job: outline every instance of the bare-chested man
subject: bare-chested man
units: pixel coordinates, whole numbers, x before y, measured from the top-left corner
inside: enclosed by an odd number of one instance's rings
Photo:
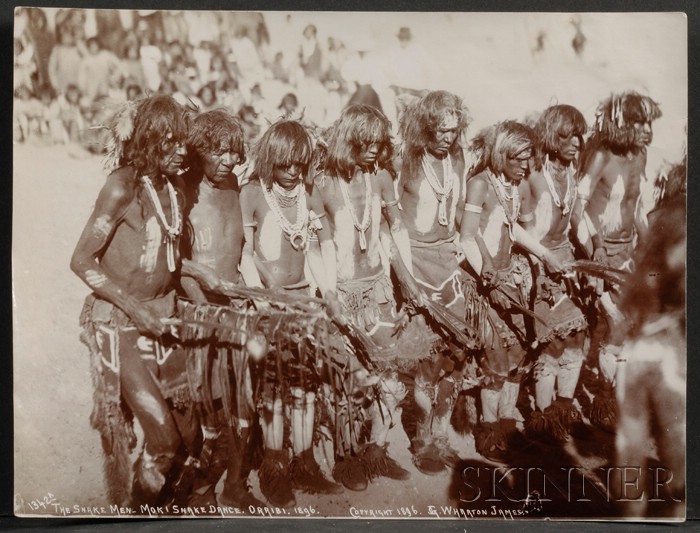
[[[402,220],[410,239],[410,259],[405,260],[420,286],[432,300],[443,306],[457,318],[464,321],[466,316],[463,271],[459,264],[464,257],[458,243],[457,214],[461,220],[466,186],[464,148],[460,143],[467,126],[467,114],[460,98],[445,91],[431,92],[407,107],[402,117],[400,130],[403,144],[402,162],[398,187],[398,195],[402,211],[399,217],[397,206],[387,206],[387,216],[400,248],[403,244],[397,229]],[[447,441],[449,423],[457,394],[461,387],[465,352],[453,344],[450,348],[435,349],[433,354],[420,361],[415,379],[414,396],[421,415],[412,444],[414,464],[423,473],[436,474],[444,470],[446,464],[454,467],[459,457]]]
[[[282,120],[272,125],[257,143],[253,155],[254,170],[250,181],[242,187],[241,201],[245,240],[240,269],[247,285],[299,292],[308,294],[310,288],[305,266],[332,308],[338,306],[335,294],[335,277],[327,278],[327,269],[334,276],[335,254],[328,225],[323,223],[323,205],[313,184],[308,185],[313,142],[305,126],[295,120]],[[313,455],[313,440],[317,379],[312,371],[305,368],[301,377],[290,388],[291,399],[280,397],[272,383],[267,387],[262,422],[266,448],[262,466],[259,471],[261,491],[271,504],[282,508],[295,504],[292,488],[314,493],[342,493],[342,487],[325,479]],[[291,438],[294,457],[290,466],[288,451],[284,447],[284,407],[291,400]]]
[[[535,310],[548,324],[549,333],[543,333],[549,341],[543,348],[535,370],[535,401],[537,410],[527,421],[528,431],[535,435],[552,437],[558,440],[567,438],[571,431],[573,423],[580,419],[580,414],[572,404],[584,356],[584,344],[587,322],[575,290],[574,280],[548,276],[541,270],[537,279],[537,292]],[[574,262],[573,247],[569,239],[570,222],[577,191],[577,163],[587,125],[581,112],[569,105],[556,105],[545,109],[535,125],[536,141],[535,170],[527,180],[535,217],[534,223],[529,224],[528,230],[535,239],[557,256],[562,263]]]
[[[647,227],[646,218],[640,212],[640,187],[646,176],[647,147],[652,141],[652,122],[662,115],[658,104],[648,97],[632,92],[612,95],[599,106],[594,131],[581,158],[578,198],[574,217],[577,224],[576,234],[579,241],[593,259],[618,269],[633,270],[632,254],[636,236],[644,234]],[[617,309],[619,291],[608,290],[599,298],[609,325],[607,342],[600,348],[599,359],[601,386],[593,404],[590,421],[604,428],[613,429],[616,419],[613,389],[622,340],[625,334],[624,319]]]
[[[362,104],[355,104],[346,108],[329,132],[324,174],[317,182],[332,231],[337,257],[337,291],[346,319],[370,336],[378,348],[394,345],[397,316],[392,285],[381,257],[384,253],[411,296],[418,297],[418,289],[400,258],[399,252],[388,228],[382,219],[382,204],[395,207],[396,201],[392,176],[394,172],[391,160],[393,152],[388,119],[376,108]],[[396,372],[387,372],[379,382],[384,394],[379,402],[373,402],[369,416],[371,423],[370,443],[360,447],[356,434],[347,442],[339,443],[334,474],[335,479],[351,490],[364,490],[372,477],[384,476],[396,479],[407,479],[410,474],[387,455],[387,431],[398,419],[397,404],[406,394],[405,388],[397,379]]]
[[[81,320],[84,330],[83,338],[91,349],[96,390],[92,423],[101,433],[106,454],[108,483],[125,483],[128,478],[128,453],[135,443],[128,416],[121,409],[122,401],[139,422],[144,432],[145,447],[135,465],[131,498],[135,504],[158,504],[172,499],[175,480],[188,454],[192,454],[198,425],[183,417],[178,400],[188,387],[180,350],[175,347],[165,320],[175,314],[175,290],[180,270],[179,241],[183,225],[182,180],[178,177],[186,152],[187,126],[184,109],[168,96],[154,96],[140,102],[133,116],[127,110],[120,115],[121,125],[116,127],[124,139],[124,129],[131,129],[124,142],[116,138],[112,160],[119,166],[108,177],[73,254],[70,267],[93,291],[86,301]],[[124,501],[123,487],[110,486],[114,502]]]
[[[481,422],[475,433],[476,450],[487,458],[502,460],[508,444],[516,433],[516,404],[519,388],[521,364],[529,347],[536,339],[526,333],[522,316],[517,308],[526,306],[532,282],[530,267],[524,257],[514,255],[512,248],[515,242],[540,258],[552,272],[562,269],[556,257],[528,234],[520,224],[532,221],[533,215],[520,206],[528,206],[528,189],[522,182],[528,176],[533,149],[534,132],[528,126],[512,121],[505,121],[489,128],[478,135],[472,144],[479,160],[467,182],[466,199],[460,230],[460,241],[468,262],[476,276],[476,283],[467,283],[467,306],[468,320],[481,335],[484,349],[481,366],[484,379],[481,390]]]
[[[210,302],[230,305],[229,299],[218,296],[217,291],[226,285],[238,283],[240,276],[238,268],[243,248],[243,228],[239,195],[238,177],[233,173],[234,168],[245,161],[244,136],[242,128],[234,117],[225,110],[214,110],[199,115],[193,120],[189,135],[190,168],[184,176],[186,199],[186,221],[183,244],[182,288],[195,305]],[[218,503],[245,509],[263,504],[249,493],[247,482],[250,465],[244,460],[249,450],[250,429],[255,421],[255,411],[250,390],[250,378],[235,383],[234,397],[238,400],[235,407],[236,420],[226,421],[227,453],[227,476]],[[212,491],[222,470],[211,463],[219,433],[219,423],[214,401],[222,397],[221,383],[229,382],[227,376],[216,373],[228,373],[228,360],[230,355],[228,347],[195,346],[190,356],[209,368],[202,373],[208,376],[215,375],[204,386],[201,408],[203,415],[204,446],[200,458],[205,469],[202,485],[209,484]],[[209,394],[207,402],[203,397]]]

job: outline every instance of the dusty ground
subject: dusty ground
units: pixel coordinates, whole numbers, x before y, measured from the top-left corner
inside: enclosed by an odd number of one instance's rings
[[[15,469],[15,509],[18,514],[61,515],[66,510],[84,515],[99,514],[104,506],[109,514],[101,471],[101,449],[98,434],[88,426],[92,395],[87,349],[78,342],[78,317],[87,288],[68,268],[70,255],[104,179],[98,158],[72,157],[64,147],[14,146],[14,221],[13,229]],[[673,160],[679,156],[687,105],[685,79],[679,80],[657,45],[670,35],[679,37],[667,19],[661,27],[631,18],[628,26],[637,32],[615,50],[627,52],[639,46],[637,57],[644,57],[645,64],[629,64],[621,71],[613,61],[604,63],[591,54],[584,65],[566,67],[558,77],[551,77],[551,64],[563,64],[561,58],[528,65],[520,54],[510,66],[483,55],[483,44],[506,58],[505,50],[514,45],[483,38],[483,31],[470,41],[457,25],[444,25],[445,33],[463,39],[464,46],[450,51],[457,65],[465,52],[471,61],[464,92],[478,126],[547,106],[551,95],[558,94],[560,101],[579,106],[591,120],[597,101],[607,96],[613,88],[637,88],[661,100],[664,111],[650,155],[650,176],[664,159]],[[362,493],[347,492],[334,497],[297,496],[301,511],[287,510],[293,517],[312,509],[315,516],[348,517],[355,513],[392,510],[392,515],[453,516],[446,506],[460,498],[470,500],[474,492],[463,492],[488,482],[493,469],[475,454],[471,436],[453,440],[465,462],[463,466],[483,469],[477,483],[457,472],[427,478],[411,466],[407,435],[397,426],[390,435],[390,453],[413,473],[407,483],[380,479]],[[518,464],[558,469],[563,465],[583,465],[589,471],[604,465],[611,458],[612,437],[584,427],[574,446],[564,451],[525,444]],[[598,492],[595,505],[549,507],[545,514],[602,515],[611,512]],[[605,49],[611,30],[608,24],[593,26],[587,21],[592,54]],[[483,500],[490,494],[486,488],[476,503],[461,502],[462,513],[492,513],[492,507]],[[495,513],[523,509],[500,494]],[[648,71],[661,72],[651,80],[641,75]],[[485,72],[480,81],[472,75],[475,71]],[[514,490],[519,480],[511,477],[509,482]],[[525,24],[525,33],[536,31]],[[623,41],[618,32],[615,42]],[[668,68],[655,69],[657,63]]]

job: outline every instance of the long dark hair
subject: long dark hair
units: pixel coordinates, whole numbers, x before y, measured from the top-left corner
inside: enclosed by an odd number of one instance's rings
[[[288,166],[294,163],[301,163],[304,182],[306,183],[313,151],[311,136],[305,127],[297,120],[280,120],[272,125],[257,142],[252,152],[252,157],[254,168],[251,178],[259,180],[263,186],[268,188],[272,187],[275,166]]]
[[[391,138],[391,124],[381,111],[371,106],[363,104],[353,104],[345,109],[329,131],[325,164],[325,171],[327,175],[340,178],[349,179],[353,176],[357,163],[357,159],[361,152],[365,143],[378,142],[380,146],[377,158],[377,167],[386,170],[394,177],[396,176],[392,161],[393,155],[393,146]]]
[[[562,104],[549,107],[541,114],[534,127],[536,137],[535,168],[540,171],[544,163],[545,156],[555,154],[560,148],[560,136],[574,136],[578,138],[582,152],[584,145],[584,136],[587,130],[587,125],[583,114],[573,106]]]
[[[411,180],[417,175],[421,167],[421,160],[426,151],[429,144],[435,140],[436,133],[446,113],[457,117],[460,136],[466,129],[469,122],[467,111],[460,97],[446,91],[433,91],[408,106],[401,120],[400,131],[403,146],[402,179]],[[462,159],[462,148],[457,140],[450,148],[450,155],[457,158]]]
[[[635,132],[634,123],[652,122],[662,116],[659,104],[647,96],[631,91],[612,95],[600,104],[596,113],[596,119],[592,139],[598,144],[618,154],[627,152],[635,147]]]
[[[187,142],[189,120],[186,109],[169,96],[163,95],[156,95],[142,100],[137,107],[132,133],[129,139],[125,141],[122,163],[132,165],[139,175],[151,175],[158,172],[160,163],[164,153],[163,143]]]
[[[474,166],[470,172],[470,176],[476,175],[486,169],[490,169],[496,174],[501,174],[504,170],[507,159],[515,156],[525,150],[534,146],[535,133],[529,126],[512,120],[507,120],[483,129],[472,141],[470,148],[474,154],[475,160]]]

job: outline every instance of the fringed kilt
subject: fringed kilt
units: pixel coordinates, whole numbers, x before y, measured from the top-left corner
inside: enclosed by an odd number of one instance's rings
[[[424,291],[431,300],[441,305],[459,319],[464,320],[466,312],[466,303],[464,295],[464,270],[460,267],[460,263],[463,259],[463,254],[457,245],[454,239],[447,241],[439,241],[435,243],[427,243],[411,240],[411,249],[414,277]]]
[[[587,328],[587,320],[583,310],[574,295],[574,285],[577,281],[561,277],[561,281],[556,281],[547,276],[539,276],[537,286],[537,293],[535,299],[534,312],[545,321],[547,325],[535,320],[537,339],[540,343],[546,343],[556,338],[564,339],[576,332],[581,331]],[[562,244],[550,250],[563,264],[574,262],[573,247],[568,241],[564,241]]]
[[[81,340],[88,346],[90,354],[94,404],[90,420],[93,428],[100,432],[105,458],[105,472],[109,497],[113,502],[125,502],[129,492],[128,482],[130,475],[128,456],[136,444],[136,439],[133,429],[133,415],[122,401],[120,383],[120,358],[127,354],[136,354],[142,358],[146,367],[158,385],[164,398],[177,408],[190,404],[192,396],[186,368],[186,353],[172,337],[157,340],[139,333],[128,316],[119,308],[91,293],[86,299],[80,316]],[[143,303],[161,316],[170,317],[175,314],[175,293],[171,292],[165,296]]]

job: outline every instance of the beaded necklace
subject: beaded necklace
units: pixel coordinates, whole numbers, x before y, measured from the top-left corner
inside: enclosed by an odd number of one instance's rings
[[[282,211],[275,194],[263,184],[261,188],[267,204],[277,220],[278,224],[284,233],[289,237],[290,243],[295,250],[301,250],[305,248],[307,243],[307,235],[305,231],[309,215],[306,202],[306,196],[302,184],[298,183],[291,194],[287,193],[283,195],[286,198],[293,198],[295,201],[283,207],[291,207],[295,202],[297,207],[295,223],[291,223]]]
[[[168,224],[166,217],[156,191],[151,180],[148,176],[142,176],[141,180],[144,184],[146,190],[153,204],[157,218],[166,232],[165,240],[166,246],[166,253],[168,268],[170,272],[176,271],[175,250],[175,242],[182,232],[182,219],[175,190],[169,180],[165,180],[166,187],[169,195],[172,215],[172,223]]]
[[[363,251],[367,249],[367,243],[365,234],[371,223],[371,212],[372,188],[369,173],[363,173],[365,189],[365,202],[363,215],[361,223],[359,222],[350,198],[348,184],[343,178],[339,179],[340,187],[344,202],[349,211],[355,228],[359,234],[359,239],[360,249]]]
[[[513,227],[517,222],[520,211],[520,197],[518,187],[508,182],[511,189],[511,193],[507,194],[505,178],[500,174],[497,178],[491,171],[487,171],[487,176],[491,185],[494,190],[496,197],[504,212],[506,218],[506,222],[511,240],[513,240]],[[512,209],[508,207],[508,202],[512,200]]]
[[[565,169],[566,175],[566,191],[562,200],[559,194],[552,176],[553,164],[549,159],[549,155],[546,155],[543,167],[543,175],[547,184],[554,202],[557,207],[562,208],[563,215],[567,215],[570,211],[575,199],[576,193],[576,189],[574,181],[574,177],[575,169],[572,163]]]
[[[422,168],[427,180],[439,202],[438,215],[438,223],[443,226],[448,226],[447,209],[447,200],[451,194],[454,183],[454,173],[450,156],[448,153],[442,161],[443,177],[443,184],[440,184],[436,174],[426,155],[422,157]]]
[[[278,203],[281,208],[287,208],[296,205],[297,199],[298,191],[295,187],[291,190],[287,190],[282,187],[277,183],[273,181],[272,190]]]

